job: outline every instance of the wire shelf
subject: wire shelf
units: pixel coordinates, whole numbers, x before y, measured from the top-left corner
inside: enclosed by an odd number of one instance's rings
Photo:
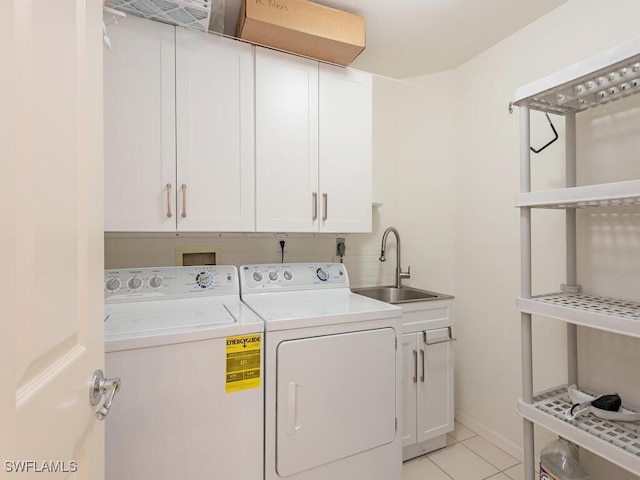
[[[571,441],[599,455],[605,456],[621,467],[637,474],[640,469],[640,425],[636,422],[619,422],[601,419],[590,413],[570,420],[565,417],[564,412],[573,405],[564,385],[541,393],[535,397],[533,404],[527,404],[522,401],[518,402],[518,412],[526,418],[537,423]],[[640,410],[624,405],[625,410],[638,413]],[[584,392],[596,398],[599,394],[582,390]]]
[[[516,307],[523,312],[553,318],[571,323],[629,336],[640,337],[640,303],[636,302],[583,294],[577,294],[560,292],[536,296],[529,299],[517,298]]]

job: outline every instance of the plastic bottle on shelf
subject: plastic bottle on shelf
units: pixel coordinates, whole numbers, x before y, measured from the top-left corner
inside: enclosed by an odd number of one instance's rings
[[[587,469],[579,463],[579,455],[578,446],[560,437],[557,440],[545,446],[541,453],[540,462],[540,480],[588,480],[589,476]]]

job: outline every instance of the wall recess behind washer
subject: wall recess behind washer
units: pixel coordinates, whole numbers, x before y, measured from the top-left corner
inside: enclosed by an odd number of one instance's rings
[[[222,264],[222,246],[206,245],[182,245],[175,247],[175,266],[182,266],[205,265],[218,265]]]

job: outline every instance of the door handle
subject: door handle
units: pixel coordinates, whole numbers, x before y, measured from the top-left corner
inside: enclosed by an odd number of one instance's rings
[[[104,403],[96,413],[96,417],[100,420],[104,420],[109,412],[115,393],[120,389],[120,378],[114,378],[106,379],[102,370],[99,369],[95,371],[91,380],[90,395],[91,404],[94,406],[98,404],[102,396],[106,394],[106,398]]]
[[[289,435],[293,434],[301,428],[301,425],[297,424],[298,400],[297,390],[299,386],[296,382],[292,382],[287,385],[287,394],[286,417],[286,430]]]
[[[420,381],[424,383],[425,379],[425,351],[424,349],[420,349],[421,360],[422,364],[422,373],[420,377]]]

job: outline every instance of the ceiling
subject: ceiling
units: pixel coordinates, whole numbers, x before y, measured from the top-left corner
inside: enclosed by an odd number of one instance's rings
[[[360,15],[366,18],[366,48],[350,66],[358,69],[393,78],[407,78],[451,69],[456,67],[567,1],[563,0],[314,0],[321,4]],[[235,28],[242,0],[225,0],[224,34],[235,35]]]

